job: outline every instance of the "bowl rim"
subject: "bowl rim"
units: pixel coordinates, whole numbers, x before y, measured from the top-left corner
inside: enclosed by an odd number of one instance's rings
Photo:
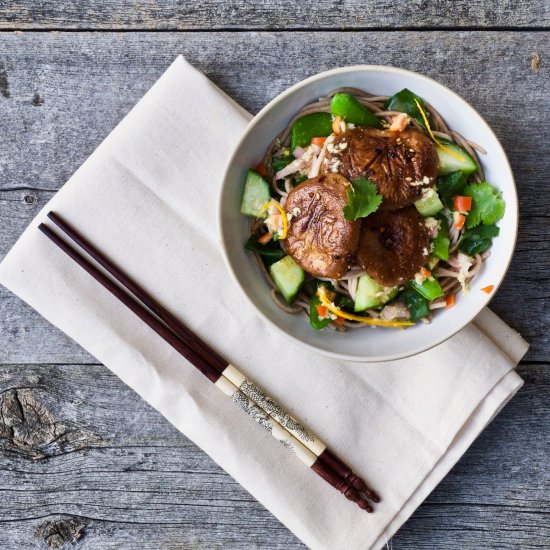
[[[467,101],[451,89],[432,78],[411,70],[385,65],[360,64],[340,67],[324,71],[306,78],[289,87],[269,101],[250,121],[241,135],[228,160],[223,171],[222,183],[218,195],[217,215],[218,233],[225,265],[236,286],[240,289],[257,314],[278,332],[299,345],[313,352],[335,359],[353,362],[363,362],[368,363],[392,361],[414,356],[431,349],[444,342],[465,328],[491,301],[504,280],[510,266],[516,248],[519,220],[519,209],[517,188],[512,168],[507,155],[497,136],[482,115]],[[281,328],[265,314],[253,301],[242,286],[232,265],[223,231],[222,220],[222,200],[229,172],[244,141],[260,120],[273,106],[300,89],[330,76],[363,71],[385,72],[411,76],[423,80],[433,87],[438,88],[458,102],[473,115],[477,116],[502,152],[511,179],[513,190],[511,194],[512,201],[507,197],[506,208],[513,208],[513,242],[509,250],[507,258],[501,260],[504,267],[499,281],[495,284],[493,290],[467,318],[448,334],[412,349],[408,352],[373,356],[350,355],[321,349],[304,341]]]

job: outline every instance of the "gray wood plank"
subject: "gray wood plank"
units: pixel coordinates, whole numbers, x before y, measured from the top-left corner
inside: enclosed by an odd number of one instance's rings
[[[493,309],[532,343],[529,360],[548,360],[550,337],[546,328],[550,321],[550,257],[548,250],[550,195],[543,192],[550,172],[550,156],[543,154],[550,137],[550,112],[547,107],[550,78],[544,59],[550,58],[550,41],[548,32],[436,32],[318,33],[312,41],[310,33],[233,33],[0,33],[0,112],[0,219],[3,229],[0,239],[0,258],[4,255],[33,216],[144,93],[179,52],[253,113],[286,87],[316,72],[350,62],[393,64],[428,74],[460,93],[480,111],[496,131],[510,157],[518,183],[522,218],[517,253],[505,283],[493,302]],[[90,362],[92,358],[3,289],[0,293],[0,310],[6,321],[0,329],[5,345],[0,348],[0,362]],[[531,66],[533,52],[538,52],[542,62],[538,69]]]
[[[43,548],[46,541],[51,547],[75,539],[75,549],[133,548],[302,548],[300,543],[221,469],[101,365],[1,365],[0,370],[0,536],[0,548]],[[543,429],[550,416],[550,365],[525,365],[519,369],[527,384],[467,452],[464,457],[392,540],[393,548],[440,549],[465,548],[542,548],[548,539],[550,471],[547,450],[550,443],[550,433]],[[52,425],[61,433],[73,432],[73,441],[66,446],[57,443]]]
[[[167,0],[160,2],[153,0],[104,0],[36,3],[31,0],[15,0],[0,5],[0,28],[35,29],[47,28],[173,30],[214,29],[302,29],[309,28],[326,29],[343,28],[347,29],[389,27],[425,28],[430,27],[548,27],[550,23],[550,6],[543,0],[520,2],[512,0],[455,0],[395,2],[390,0],[367,1],[353,0],[318,0],[314,3],[291,0],[246,2],[242,0],[232,2],[213,0],[197,2],[189,0]]]

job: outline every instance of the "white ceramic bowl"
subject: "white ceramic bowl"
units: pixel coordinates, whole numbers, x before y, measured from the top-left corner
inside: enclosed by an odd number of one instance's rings
[[[257,114],[248,126],[229,161],[225,174],[219,204],[219,219],[222,245],[228,269],[236,282],[261,316],[289,338],[313,351],[340,359],[369,362],[391,360],[413,355],[428,349],[446,340],[469,323],[490,300],[505,276],[514,250],[518,223],[518,204],[513,175],[506,155],[498,140],[484,119],[465,101],[444,86],[429,78],[409,71],[385,66],[359,65],[330,70],[304,80],[279,95]],[[246,171],[257,164],[275,135],[284,129],[300,108],[337,88],[345,86],[359,88],[376,95],[391,95],[406,87],[422,97],[441,113],[450,128],[483,146],[488,152],[481,158],[487,181],[502,191],[506,206],[505,217],[499,222],[500,236],[494,239],[490,258],[484,263],[482,271],[474,278],[469,295],[459,294],[454,309],[437,312],[431,324],[420,323],[405,330],[378,328],[349,330],[343,333],[327,329],[320,331],[313,330],[303,315],[290,315],[277,308],[270,298],[269,287],[252,254],[244,250],[243,245],[248,236],[248,220],[239,213]],[[479,289],[493,284],[496,288],[490,296]]]

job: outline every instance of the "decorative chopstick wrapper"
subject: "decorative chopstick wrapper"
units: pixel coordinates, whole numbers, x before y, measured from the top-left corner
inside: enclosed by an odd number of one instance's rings
[[[283,444],[290,450],[305,464],[310,468],[316,461],[318,457],[308,449],[281,425],[273,420],[271,416],[256,403],[242,392],[228,379],[223,375],[214,383],[222,392],[231,397],[234,402],[245,412],[269,432],[277,440]]]
[[[323,462],[333,469],[350,485],[359,491],[363,491],[367,497],[376,502],[380,501],[378,496],[366,486],[364,481],[352,472],[351,468],[334,455],[318,437],[307,429],[289,414],[260,388],[250,381],[234,366],[230,364],[223,372],[223,376],[231,381],[240,391],[253,400],[278,423],[299,440]]]
[[[299,439],[316,457],[321,455],[327,446],[316,436],[308,431],[269,397],[263,391],[250,381],[233,365],[228,365],[223,372],[223,377],[227,379],[243,393],[248,397],[253,400],[274,420],[295,437]]]
[[[51,240],[193,365],[250,416],[290,450],[304,463],[362,509],[372,513],[372,508],[365,497],[375,502],[379,502],[379,497],[367,487],[364,481],[353,473],[350,467],[333,454],[319,438],[307,430],[255,384],[251,382],[234,366],[230,364],[151,296],[137,283],[124,273],[91,243],[81,235],[56,213],[51,212],[47,215],[55,224],[126,289],[126,292],[48,227],[41,223],[39,229]]]

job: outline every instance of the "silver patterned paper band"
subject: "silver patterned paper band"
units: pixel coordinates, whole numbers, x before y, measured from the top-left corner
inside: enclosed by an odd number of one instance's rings
[[[230,380],[224,376],[220,376],[215,385],[228,396],[248,415],[272,435],[275,439],[281,443],[291,451],[305,464],[310,467],[316,462],[317,456],[307,448],[287,430],[273,419],[268,413],[261,408],[250,398],[246,395],[234,384]]]
[[[271,398],[260,388],[248,380],[234,365],[230,365],[222,372],[223,376],[232,382],[243,393],[256,403],[276,422],[282,426],[307,447],[311,451],[318,456],[325,450],[326,446],[317,436],[310,432]]]

